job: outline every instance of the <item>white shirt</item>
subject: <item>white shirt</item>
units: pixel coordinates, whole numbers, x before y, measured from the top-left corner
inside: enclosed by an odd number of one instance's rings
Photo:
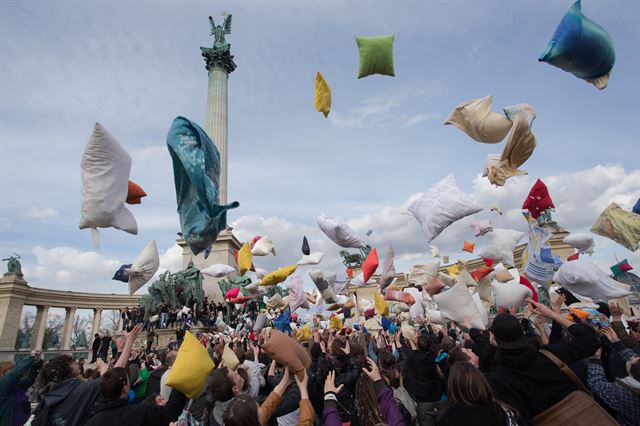
[[[160,381],[160,393],[163,398],[168,401],[172,390],[173,389],[165,384],[168,376],[171,369],[171,367],[168,367],[168,368],[163,374]]]

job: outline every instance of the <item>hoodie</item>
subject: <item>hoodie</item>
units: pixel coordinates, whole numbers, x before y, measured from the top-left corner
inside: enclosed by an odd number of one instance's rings
[[[49,416],[49,421],[42,424],[51,424],[57,426],[72,426],[83,425],[88,420],[91,408],[95,403],[100,395],[101,378],[92,381],[82,382],[75,378],[71,378],[64,381],[48,392],[42,395],[41,404],[45,404],[48,408]],[[36,413],[36,418],[38,417],[38,413]]]

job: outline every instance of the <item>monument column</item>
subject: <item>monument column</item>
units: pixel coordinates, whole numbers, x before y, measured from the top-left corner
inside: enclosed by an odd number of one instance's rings
[[[43,350],[44,337],[46,328],[49,306],[37,306],[37,312],[36,317],[34,322],[32,340],[32,349]]]
[[[64,321],[62,341],[62,350],[71,350],[71,339],[73,331],[73,325],[75,320],[76,308],[68,307],[66,310],[65,321]]]
[[[6,351],[14,351],[20,325],[23,306],[29,289],[21,274],[7,273],[0,279],[0,354]],[[12,359],[12,356],[0,355],[0,360],[8,359]]]
[[[95,308],[93,311],[92,327],[91,332],[91,342],[92,342],[95,335],[95,334],[100,332],[101,317],[102,309],[100,308]]]

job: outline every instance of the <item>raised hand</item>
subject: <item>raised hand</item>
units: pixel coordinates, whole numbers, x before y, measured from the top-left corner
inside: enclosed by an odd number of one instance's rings
[[[342,384],[337,387],[335,385],[335,371],[331,370],[328,374],[324,384],[324,393],[331,392],[337,394],[343,389],[344,385],[345,384]]]
[[[620,340],[615,331],[610,327],[606,327],[601,329],[602,332],[612,344],[613,343],[620,341]]]
[[[551,302],[551,306],[553,311],[559,314],[560,314],[562,305],[564,304],[566,300],[566,296],[564,294],[560,294],[556,299],[554,302]]]
[[[366,374],[373,382],[375,382],[381,379],[381,376],[378,365],[370,358],[366,358],[370,369],[364,368],[362,368],[362,372]]]
[[[609,307],[613,321],[620,321],[623,313],[621,308],[618,303],[613,302],[609,302]]]

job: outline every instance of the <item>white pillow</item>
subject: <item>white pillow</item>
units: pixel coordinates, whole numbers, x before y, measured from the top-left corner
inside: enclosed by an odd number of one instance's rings
[[[325,212],[323,214],[317,217],[317,222],[321,230],[333,241],[338,245],[345,248],[365,248],[366,246],[364,242],[358,238],[352,228],[345,223],[328,217]]]
[[[129,279],[128,283],[130,296],[134,293],[148,282],[158,270],[160,263],[157,247],[155,240],[152,240],[143,250],[130,268],[125,269],[125,273],[128,275]]]
[[[439,324],[446,325],[449,320],[443,314],[441,311],[435,310],[427,309],[425,313],[427,317],[427,318],[431,320],[431,322]]]
[[[407,280],[407,284],[415,283],[417,285],[425,285],[428,283],[440,273],[438,271],[440,263],[439,261],[434,261],[426,264],[422,264],[414,265],[411,271],[408,276]]]
[[[482,210],[482,206],[475,201],[472,197],[463,193],[459,187],[453,174],[449,174],[421,195],[408,206],[408,210],[416,219],[422,228],[425,237],[429,243],[435,238],[446,228],[453,223],[465,217],[476,213]]]
[[[485,329],[489,322],[489,318],[487,310],[482,302],[482,301],[478,293],[474,293],[472,297],[480,313],[481,318],[485,327]]]
[[[471,223],[470,226],[471,227],[473,231],[475,236],[478,237],[483,235],[494,230],[491,221],[489,220],[479,220]]]
[[[351,280],[351,284],[355,286],[361,286],[365,285],[363,272],[362,272],[357,275]]]
[[[403,292],[411,294],[414,297],[415,303],[410,306],[409,311],[411,318],[415,319],[419,316],[424,317],[424,307],[422,299],[422,292],[417,288],[413,287],[403,288]]]
[[[321,295],[324,302],[328,304],[332,304],[337,302],[337,296],[333,288],[320,270],[309,271],[309,275],[316,286]]]
[[[315,265],[319,264],[322,260],[324,256],[324,252],[314,252],[308,255],[303,255],[302,259],[301,260],[297,262],[297,265],[303,266],[304,265]]]
[[[564,263],[555,274],[554,279],[560,285],[565,288],[578,297],[583,297],[590,298],[595,301],[606,301],[613,299],[630,295],[630,292],[619,287],[617,282],[611,278],[594,263],[586,259],[581,258],[576,260]]]
[[[128,190],[128,182],[131,165],[131,158],[125,149],[97,122],[83,153],[81,164],[81,212],[79,229],[114,228],[136,235],[138,231],[136,221],[133,215],[125,206]]]
[[[532,291],[527,287],[516,282],[506,283],[507,284],[495,282],[491,284],[494,291],[495,299],[495,306],[498,307],[509,308],[514,304],[518,306],[527,298],[532,297]]]
[[[437,304],[440,311],[448,318],[458,323],[463,323],[466,317],[468,318],[472,327],[481,330],[485,330],[485,327],[482,315],[468,290],[464,280],[457,280],[456,284],[448,290],[433,296],[433,298]]]
[[[466,101],[460,104],[455,108],[447,119],[444,124],[453,124],[462,130],[473,139],[479,142],[490,143],[498,143],[503,140],[512,126],[512,122],[502,114],[499,114],[491,111],[492,101],[492,96],[488,96],[478,99]]]
[[[584,233],[572,233],[563,239],[563,242],[578,250],[582,254],[592,254],[594,251],[595,242],[592,236]]]
[[[251,254],[254,256],[265,256],[271,253],[275,256],[276,252],[271,239],[267,236],[263,236],[256,242],[251,250]]]
[[[430,252],[433,257],[438,258],[440,257],[440,253],[438,247],[434,245],[430,245],[429,248]]]
[[[396,274],[396,272],[393,261],[394,263],[395,252],[393,248],[394,247],[390,247],[382,265],[382,270],[379,283],[380,291],[382,291],[392,283]]]
[[[268,272],[267,270],[260,268],[255,268],[256,279],[261,280]]]
[[[488,246],[483,246],[477,249],[476,254],[480,257],[493,259],[495,262],[499,262],[510,266],[514,265],[514,259],[513,252],[524,235],[524,233],[522,232],[510,229],[494,229],[494,231],[488,234],[489,242]]]
[[[216,278],[221,278],[226,276],[236,271],[235,268],[225,264],[215,264],[209,266],[201,271],[202,274]]]

